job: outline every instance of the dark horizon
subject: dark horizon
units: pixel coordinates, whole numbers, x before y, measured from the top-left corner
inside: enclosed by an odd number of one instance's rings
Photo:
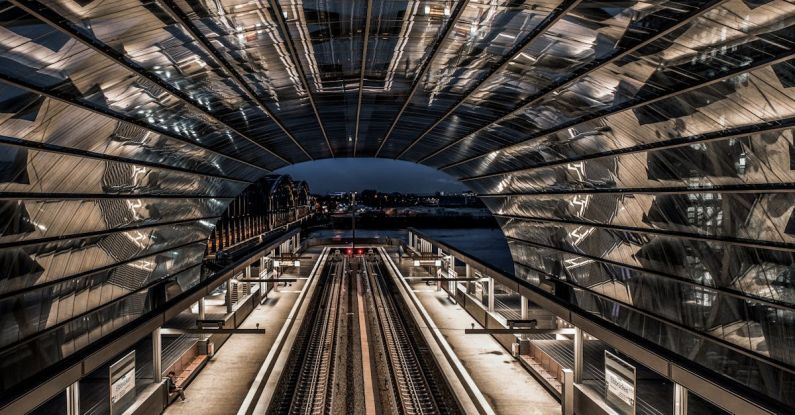
[[[296,180],[308,181],[310,193],[321,195],[338,192],[359,192],[370,189],[386,193],[399,192],[404,193],[425,194],[439,192],[461,192],[469,189],[453,177],[430,167],[405,161],[369,158],[334,158],[294,164],[274,171],[279,174],[288,174]]]

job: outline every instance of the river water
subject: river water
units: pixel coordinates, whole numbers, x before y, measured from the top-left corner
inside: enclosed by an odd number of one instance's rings
[[[443,229],[427,228],[420,228],[421,231],[432,237],[448,244],[489,265],[512,274],[514,268],[507,242],[499,228],[447,228]],[[364,229],[356,231],[357,237],[390,237],[408,240],[408,233],[404,230],[376,230]],[[351,237],[351,230],[319,230],[310,232],[310,237],[323,238],[329,238],[334,237],[347,238]]]

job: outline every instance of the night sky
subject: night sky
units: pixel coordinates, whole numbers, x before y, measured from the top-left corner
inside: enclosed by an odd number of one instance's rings
[[[404,161],[384,159],[346,158],[336,158],[300,163],[279,169],[274,173],[291,175],[294,179],[308,181],[311,193],[320,194],[342,191],[360,191],[366,189],[373,189],[384,192],[401,192],[430,193],[440,191],[448,192],[463,191],[467,188],[451,176],[429,167]]]

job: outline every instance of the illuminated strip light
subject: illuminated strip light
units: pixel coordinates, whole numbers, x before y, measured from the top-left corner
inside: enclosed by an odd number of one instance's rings
[[[290,7],[293,15],[297,16],[300,23],[297,25],[299,37],[302,45],[305,51],[305,55],[308,63],[310,73],[317,92],[326,92],[320,80],[320,73],[314,54],[313,46],[308,32],[306,19],[303,10],[303,1],[298,0],[292,3]],[[284,25],[287,25],[286,20]]]
[[[404,49],[408,41],[408,34],[411,33],[419,8],[419,2],[412,0],[406,8],[412,10],[409,18],[403,20],[403,22],[399,36],[399,41],[394,50],[387,72],[383,89],[387,92],[391,90],[396,69],[400,61],[405,50]],[[426,10],[430,6],[425,6]]]
[[[253,29],[249,29],[250,25],[244,25],[240,17],[249,14],[253,14],[257,16],[260,21],[268,21],[258,8],[249,12],[238,12],[233,10],[240,9],[243,5],[238,4],[232,7],[233,11],[231,16],[224,12],[222,7],[218,7],[217,13],[220,19],[216,18],[212,19],[219,23],[221,19],[226,26],[228,33],[236,33],[243,51],[249,47],[249,42],[256,41],[260,34],[262,34],[262,26],[259,22],[254,25]],[[277,108],[280,108],[280,104],[278,94],[270,81],[264,71],[256,71],[254,75],[265,77],[265,83],[257,79],[257,84],[267,91],[268,95],[276,104]],[[246,57],[246,61],[253,65],[254,61]],[[266,111],[262,113],[268,118],[272,117]],[[234,18],[235,21],[234,27],[230,19]],[[247,53],[241,53],[241,56],[247,56]],[[223,3],[223,7],[229,7],[229,6]]]
[[[280,60],[288,75],[298,95],[302,96],[306,94],[300,81],[300,76],[295,67],[288,58],[289,54],[286,45],[286,40],[277,36],[277,31],[278,23],[270,19],[270,15],[262,12],[260,8],[255,11],[260,21],[266,24],[258,23],[255,26],[257,35],[265,31],[273,46],[277,51]],[[277,108],[281,109],[281,104],[278,98],[278,94],[271,82],[267,82],[266,86],[273,96],[276,103]],[[267,71],[258,74],[267,77]]]
[[[268,36],[279,54],[279,58],[288,74],[298,96],[304,96],[310,93],[304,89],[304,85],[301,81],[301,74],[299,74],[296,66],[299,62],[294,62],[289,58],[290,52],[287,48],[287,40],[276,36],[278,24],[269,18],[269,15],[263,15],[258,9],[257,13],[263,21],[267,23],[268,27]],[[262,30],[261,28],[258,32]]]

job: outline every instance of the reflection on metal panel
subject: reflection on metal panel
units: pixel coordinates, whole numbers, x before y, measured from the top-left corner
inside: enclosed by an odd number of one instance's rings
[[[518,276],[540,285],[554,284],[561,299],[712,371],[715,380],[742,386],[794,407],[795,342],[795,123],[795,4],[785,0],[622,1],[398,0],[319,1],[315,0],[114,1],[10,0],[0,5],[0,265],[9,272],[0,276],[0,388],[5,391],[26,380],[21,372],[38,373],[158,305],[150,284],[164,280],[178,293],[199,281],[200,247],[212,233],[211,251],[248,238],[246,232],[231,238],[246,209],[213,226],[235,197],[275,168],[314,158],[375,154],[420,162],[454,174],[482,196],[509,238]],[[264,222],[239,228],[263,230]]]

